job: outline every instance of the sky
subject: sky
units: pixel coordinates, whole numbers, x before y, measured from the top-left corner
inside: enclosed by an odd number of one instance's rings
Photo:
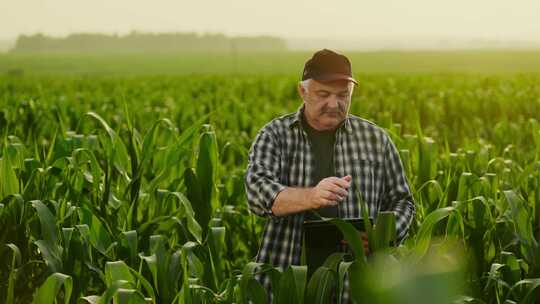
[[[390,0],[313,0],[309,1],[287,0],[191,0],[0,0],[0,39],[14,39],[20,34],[31,34],[40,32],[60,37],[75,32],[99,32],[125,34],[135,30],[145,32],[217,32],[229,35],[273,35],[285,38],[364,39],[453,38],[464,40],[472,39],[540,41],[540,0]]]

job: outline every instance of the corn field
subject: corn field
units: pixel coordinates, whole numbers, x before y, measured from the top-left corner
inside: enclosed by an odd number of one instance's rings
[[[306,266],[296,265],[284,270],[254,263],[264,221],[249,212],[243,184],[249,148],[258,130],[274,117],[297,110],[301,102],[296,90],[296,75],[137,76],[0,75],[0,303],[265,303],[267,293],[253,276],[258,272],[268,272],[272,278],[274,303],[330,303],[333,291],[343,289],[345,275],[350,279],[351,298],[358,303],[539,303],[540,291],[540,75],[498,75],[446,74],[369,74],[356,77],[361,81],[352,98],[351,113],[371,120],[387,130],[398,147],[414,194],[417,212],[406,240],[398,247],[387,246],[395,236],[394,214],[380,213],[373,226],[367,227],[372,254],[367,257],[353,227],[341,220],[333,220],[349,242],[353,254],[335,253],[308,279]]]

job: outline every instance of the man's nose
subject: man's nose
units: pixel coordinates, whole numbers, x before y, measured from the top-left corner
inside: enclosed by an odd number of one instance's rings
[[[329,98],[328,107],[333,108],[333,109],[338,108],[339,104],[339,99],[337,95],[333,95]]]

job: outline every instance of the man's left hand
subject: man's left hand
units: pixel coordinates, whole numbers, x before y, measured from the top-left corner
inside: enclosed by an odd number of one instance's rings
[[[370,254],[368,239],[368,235],[364,232],[359,232],[359,236],[361,239],[363,244],[364,252],[366,256]],[[340,242],[344,245],[348,245],[348,243],[345,239]]]
[[[365,254],[368,255],[370,254],[368,239],[368,237],[367,233],[363,232],[360,232],[360,237],[362,240]]]

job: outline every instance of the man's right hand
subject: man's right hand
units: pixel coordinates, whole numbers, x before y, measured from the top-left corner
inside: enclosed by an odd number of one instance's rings
[[[314,187],[310,189],[308,199],[310,203],[312,209],[317,209],[322,208],[328,206],[332,206],[336,205],[347,197],[348,191],[352,177],[348,175],[341,178],[335,177],[328,177],[323,179]]]
[[[272,208],[272,213],[276,216],[285,216],[320,208],[327,206],[335,205],[346,198],[352,177],[348,175],[342,178],[334,177],[329,177],[322,180],[314,188],[307,188],[287,187],[276,195]]]

